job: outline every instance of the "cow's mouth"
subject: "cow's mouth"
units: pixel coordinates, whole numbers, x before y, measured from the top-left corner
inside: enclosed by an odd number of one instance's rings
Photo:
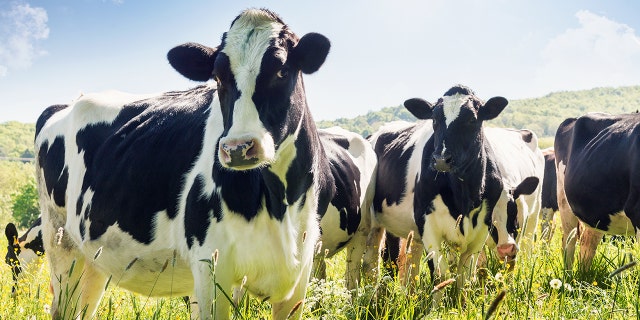
[[[247,157],[242,150],[237,150],[227,154],[230,156],[222,161],[226,167],[238,170],[242,170],[251,169],[257,167],[260,161],[258,157]]]

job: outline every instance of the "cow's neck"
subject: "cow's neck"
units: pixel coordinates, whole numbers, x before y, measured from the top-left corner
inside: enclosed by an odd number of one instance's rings
[[[477,207],[481,204],[485,192],[487,180],[493,173],[494,162],[491,157],[491,153],[488,145],[485,141],[484,135],[481,135],[480,145],[477,151],[469,151],[477,154],[477,158],[472,159],[463,166],[462,170],[457,171],[453,174],[449,174],[449,180],[453,193],[461,210],[466,213]]]
[[[294,134],[284,139],[278,148],[278,152],[276,156],[276,161],[267,168],[263,170],[263,175],[265,186],[268,191],[267,202],[271,196],[271,200],[285,203],[287,206],[295,204],[301,200],[305,201],[304,197],[314,183],[318,180],[320,175],[327,170],[320,169],[327,161],[319,141],[319,138],[314,124],[310,117],[303,116]],[[284,186],[284,190],[280,189]]]

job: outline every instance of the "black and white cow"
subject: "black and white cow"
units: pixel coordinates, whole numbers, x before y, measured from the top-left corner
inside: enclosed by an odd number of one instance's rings
[[[552,238],[554,230],[553,219],[555,212],[558,211],[557,190],[557,182],[555,158],[555,153],[553,147],[541,150],[545,159],[544,176],[542,187],[541,200],[542,207],[540,215],[541,217],[541,232],[542,237],[548,240]]]
[[[579,268],[589,269],[598,244],[603,237],[603,233],[621,235],[635,235],[640,238],[640,168],[638,164],[640,160],[640,114],[635,113],[631,114],[613,115],[598,113],[592,113],[576,118],[566,119],[558,128],[554,143],[557,171],[557,194],[562,223],[566,268],[571,269],[573,265],[576,239],[580,238]],[[585,228],[577,228],[580,220]]]
[[[376,221],[397,237],[405,237],[410,231],[414,232],[414,264],[418,265],[423,246],[432,256],[430,262],[436,280],[448,272],[448,258],[442,257],[441,244],[445,240],[460,252],[458,272],[464,275],[473,270],[472,255],[480,251],[490,233],[497,245],[498,256],[514,258],[516,251],[515,237],[519,227],[518,222],[526,224],[526,233],[531,232],[537,221],[525,221],[525,217],[537,219],[540,206],[540,192],[539,181],[543,175],[543,157],[537,146],[537,137],[529,130],[484,128],[483,121],[495,118],[507,104],[506,98],[496,97],[484,103],[467,87],[457,86],[450,89],[434,106],[421,99],[408,99],[404,104],[417,118],[425,120],[414,123],[396,122],[380,129],[371,139],[378,157],[378,167],[373,207]]]
[[[44,255],[45,251],[43,246],[41,224],[40,216],[23,235],[19,236],[16,226],[12,223],[7,224],[5,228],[5,234],[8,242],[7,251],[5,262],[11,267],[14,283],[12,287],[12,294],[16,291],[18,278],[24,269],[28,269],[30,265],[40,257]]]
[[[58,106],[43,112],[36,129],[37,163],[45,247],[51,268],[54,301],[51,305],[53,317],[72,318],[83,312],[88,318],[93,315],[109,279],[123,288],[150,296],[171,296],[194,295],[194,316],[204,319],[229,317],[229,302],[220,291],[230,292],[246,277],[244,288],[257,296],[271,301],[273,318],[299,317],[317,241],[320,235],[318,217],[329,205],[335,185],[328,160],[306,102],[302,73],[310,74],[319,69],[328,54],[330,43],[324,36],[312,32],[299,39],[278,16],[267,10],[250,9],[235,18],[216,49],[194,44],[178,47],[168,53],[171,64],[188,78],[200,81],[215,79],[217,85],[211,83],[189,90],[144,97],[115,93],[84,95],[65,108]],[[78,290],[67,292],[63,289],[76,286]]]
[[[324,277],[325,273],[324,258],[330,258],[344,248],[347,250],[346,283],[348,289],[354,289],[360,280],[362,261],[371,225],[371,219],[370,206],[373,195],[372,177],[377,163],[377,157],[370,143],[359,134],[337,127],[319,130],[320,139],[330,164],[331,172],[335,182],[334,196],[331,200],[326,212],[321,218],[321,245],[316,254],[316,268],[317,276]],[[369,257],[373,260],[365,260],[365,265],[374,266],[377,261],[377,257]]]

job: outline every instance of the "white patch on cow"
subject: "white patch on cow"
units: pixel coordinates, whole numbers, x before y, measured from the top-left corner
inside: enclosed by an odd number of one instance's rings
[[[433,201],[434,211],[425,216],[425,221],[423,227],[424,232],[422,242],[427,253],[434,252],[434,259],[438,265],[437,274],[445,275],[448,270],[448,259],[443,256],[441,244],[444,240],[465,258],[480,251],[487,240],[489,234],[487,226],[483,222],[487,214],[486,200],[482,202],[482,206],[473,210],[458,221],[459,218],[455,218],[444,203],[440,195],[437,195]],[[473,227],[472,218],[478,213],[477,224]],[[462,225],[462,229],[464,233],[460,231],[459,225]]]
[[[462,105],[467,102],[470,97],[469,95],[459,94],[457,93],[451,96],[445,96],[441,99],[443,99],[443,109],[445,121],[447,127],[457,118],[460,112]]]
[[[251,293],[261,298],[270,297],[270,301],[280,301],[290,296],[294,287],[304,274],[301,270],[305,265],[304,261],[311,261],[314,247],[319,235],[316,215],[311,213],[315,212],[317,205],[316,201],[309,201],[317,191],[310,188],[306,195],[307,200],[302,209],[307,214],[301,214],[297,211],[301,200],[289,206],[282,221],[271,218],[264,209],[249,222],[240,214],[227,214],[221,222],[217,223],[213,221],[206,233],[206,237],[202,248],[196,243],[190,254],[196,258],[201,255],[210,257],[215,250],[219,252],[216,273],[222,279],[229,278],[232,285],[239,285],[245,276],[247,280],[245,286]],[[223,202],[223,211],[231,213],[228,208]],[[305,234],[300,234],[297,230],[307,230]]]
[[[252,99],[255,91],[256,81],[260,71],[263,57],[271,43],[272,39],[277,38],[284,25],[274,21],[269,15],[259,11],[252,11],[239,17],[227,33],[225,46],[222,51],[229,57],[230,66],[236,82],[237,88],[241,93],[239,99],[235,102],[233,114],[233,123],[227,135],[227,139],[257,139],[262,146],[264,162],[270,162],[275,156],[275,147],[273,139],[260,120],[255,104]],[[281,56],[283,64],[287,57]]]
[[[636,234],[636,230],[628,216],[623,212],[619,212],[613,215],[608,215],[611,220],[607,230],[605,231],[607,234],[618,235],[627,235],[631,236]]]
[[[302,125],[302,118],[301,118],[295,131],[292,135],[286,137],[279,147],[273,159],[277,159],[277,161],[271,163],[269,170],[276,174],[284,186],[286,190],[288,186],[286,175],[292,162],[294,161],[297,154],[297,149],[295,145],[295,142]]]

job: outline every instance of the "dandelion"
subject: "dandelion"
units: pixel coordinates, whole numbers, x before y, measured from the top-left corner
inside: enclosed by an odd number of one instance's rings
[[[558,279],[552,279],[549,283],[552,289],[558,290],[559,289],[562,287],[562,281]]]

